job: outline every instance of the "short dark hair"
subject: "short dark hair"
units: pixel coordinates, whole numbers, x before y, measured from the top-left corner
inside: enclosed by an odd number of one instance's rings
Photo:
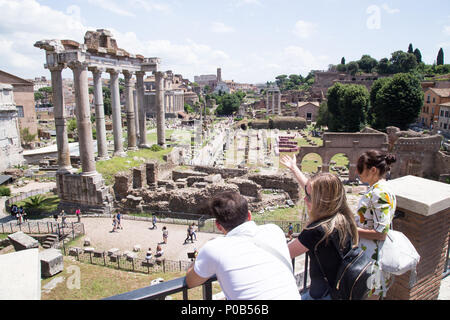
[[[243,223],[247,221],[248,215],[248,204],[246,199],[237,192],[224,192],[215,196],[209,201],[208,206],[208,213],[215,218],[218,223],[227,231],[231,230]]]
[[[360,175],[364,170],[364,166],[368,169],[375,167],[379,170],[381,176],[383,176],[386,172],[390,171],[390,165],[396,161],[395,155],[389,154],[386,155],[377,150],[370,150],[363,153],[359,158],[357,164],[357,170]]]

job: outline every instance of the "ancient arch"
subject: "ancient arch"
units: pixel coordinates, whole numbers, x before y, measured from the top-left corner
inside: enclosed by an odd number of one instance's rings
[[[307,172],[303,160],[304,162],[305,158],[311,155],[316,155],[320,158],[320,162],[318,164],[318,170],[313,171],[313,173],[323,171],[321,170],[323,163],[323,158],[319,153],[313,152],[309,152],[311,153],[304,154],[301,159],[297,159],[297,162],[300,169],[301,170],[305,172]],[[308,161],[312,161],[314,160],[310,160]]]
[[[310,153],[316,153],[320,155],[323,161],[322,166],[322,172],[329,172],[330,161],[333,156],[339,153],[345,154],[349,160],[349,181],[355,181],[357,177],[356,163],[359,157],[363,152],[374,149],[387,153],[389,144],[387,134],[379,133],[324,133],[322,138],[323,142],[323,146],[319,147],[315,146],[301,147],[301,148],[297,156],[297,165],[301,167],[301,162],[304,156]]]

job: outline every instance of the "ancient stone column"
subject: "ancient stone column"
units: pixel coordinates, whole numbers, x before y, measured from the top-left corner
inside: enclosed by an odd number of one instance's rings
[[[138,107],[137,98],[137,94],[136,87],[133,91],[133,103],[134,107],[135,121],[136,135],[138,143],[139,143],[140,136],[139,125],[139,118]]]
[[[277,102],[278,106],[277,104],[278,110],[278,114],[281,115],[281,91],[278,91],[277,94],[278,101]]]
[[[137,150],[135,118],[133,100],[133,89],[131,84],[131,80],[132,74],[128,72],[124,72],[125,82],[125,90],[127,117],[128,141],[128,150]]]
[[[161,147],[165,148],[165,123],[164,100],[164,84],[165,74],[162,72],[155,72],[156,94],[156,107],[157,129],[157,142]]]
[[[70,153],[68,141],[66,117],[65,109],[64,105],[63,88],[62,75],[61,73],[65,66],[57,66],[59,67],[49,68],[51,73],[52,93],[53,100],[54,112],[56,131],[56,137],[58,156],[58,172],[69,172],[72,168],[70,160]]]
[[[119,81],[118,82],[119,73],[114,70],[110,70],[110,83],[111,99],[112,111],[113,125],[114,147],[114,151],[113,156],[119,156],[123,157],[127,155],[124,151],[123,146],[122,123],[121,114],[120,100]]]
[[[266,91],[266,114],[269,114],[269,91]]]
[[[79,151],[82,168],[82,175],[90,175],[97,174],[96,170],[93,145],[93,141],[90,117],[90,109],[88,85],[87,65],[79,62],[71,63],[70,67],[73,71],[76,106],[77,127],[79,136]]]
[[[139,131],[140,135],[139,144],[139,148],[151,148],[147,141],[146,118],[146,112],[144,104],[144,82],[143,77],[144,79],[145,72],[136,72],[136,77],[137,81],[136,84],[136,90],[138,106],[139,122]]]
[[[101,76],[102,71],[98,69],[94,69],[92,70],[94,81],[94,97],[96,125],[96,134],[97,142],[98,158],[101,160],[105,160],[109,159],[107,148],[106,132],[105,123],[104,107]]]
[[[272,95],[272,114],[275,114],[275,93],[273,90]]]

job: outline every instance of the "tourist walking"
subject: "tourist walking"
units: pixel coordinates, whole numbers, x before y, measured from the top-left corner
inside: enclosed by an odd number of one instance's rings
[[[156,214],[155,216],[154,214],[152,218],[152,222],[153,226],[152,229],[157,229],[157,224],[156,226],[157,220]]]
[[[110,232],[115,232],[117,229],[117,219],[115,214],[113,217],[112,226],[113,224],[113,230]]]
[[[65,227],[66,223],[66,215],[64,210],[62,210],[61,213],[62,223],[62,227]]]
[[[164,244],[167,244],[168,236],[168,231],[165,225],[162,229],[163,239]]]
[[[118,212],[117,215],[117,229],[123,229],[122,225],[121,224],[121,220],[122,216],[120,212]]]
[[[80,223],[81,221],[81,212],[80,208],[78,208],[75,213],[77,218],[77,222]]]
[[[187,229],[187,236],[185,240],[184,239],[184,243],[185,245],[188,241],[188,240],[192,241],[190,242],[193,243],[192,226],[190,224]]]
[[[292,265],[284,233],[279,227],[273,224],[258,226],[252,219],[251,213],[248,209],[248,204],[246,199],[236,192],[227,192],[216,195],[210,202],[206,211],[216,219],[216,226],[225,236],[216,238],[207,242],[199,251],[198,256],[188,269],[186,276],[186,281],[188,288],[199,286],[215,274],[218,280],[227,300],[299,300],[300,296],[293,273]]]
[[[28,220],[27,214],[25,209],[22,208],[24,207],[21,207],[22,211],[22,216],[23,222],[27,222]]]
[[[292,240],[293,230],[293,226],[291,222],[290,221],[288,228],[288,234],[289,240]]]
[[[369,299],[376,300],[385,297],[391,283],[391,274],[380,270],[378,262],[378,254],[380,247],[380,241],[385,240],[387,233],[392,227],[392,222],[396,208],[396,198],[389,188],[384,178],[390,170],[390,165],[396,161],[395,155],[386,155],[376,150],[369,150],[360,156],[357,163],[357,170],[361,181],[369,184],[369,188],[359,201],[357,209],[357,224],[360,241],[360,247],[372,258],[374,262],[372,270],[372,290],[369,294]]]
[[[193,241],[196,241],[197,239],[195,225],[196,227],[195,223],[192,223],[191,228],[191,238],[193,238]]]
[[[307,253],[310,259],[310,273],[311,283],[309,291],[302,294],[302,300],[332,300],[331,295],[336,282],[338,269],[342,261],[341,256],[345,256],[352,248],[358,245],[358,233],[353,213],[347,203],[344,185],[337,176],[330,173],[319,173],[308,179],[297,167],[295,153],[292,158],[285,154],[279,161],[292,171],[305,193],[304,199],[309,219],[306,227],[299,236],[288,244],[291,258]]]

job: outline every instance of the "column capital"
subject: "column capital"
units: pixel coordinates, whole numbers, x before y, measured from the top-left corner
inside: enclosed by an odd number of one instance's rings
[[[106,69],[105,68],[97,67],[88,67],[88,71],[91,71],[94,75],[96,74],[100,74],[106,71]]]
[[[146,73],[145,71],[137,71],[135,72],[136,76],[137,77],[144,77]]]
[[[65,64],[55,64],[57,65],[47,66],[47,69],[51,71],[51,72],[56,71],[61,71],[67,67],[67,65]]]
[[[122,72],[120,71],[122,70],[115,69],[106,69],[106,72],[110,74],[111,75],[117,75]]]
[[[86,62],[76,61],[72,61],[68,63],[67,62],[67,66],[71,69],[73,70],[78,69],[86,69],[87,71],[88,64]]]

